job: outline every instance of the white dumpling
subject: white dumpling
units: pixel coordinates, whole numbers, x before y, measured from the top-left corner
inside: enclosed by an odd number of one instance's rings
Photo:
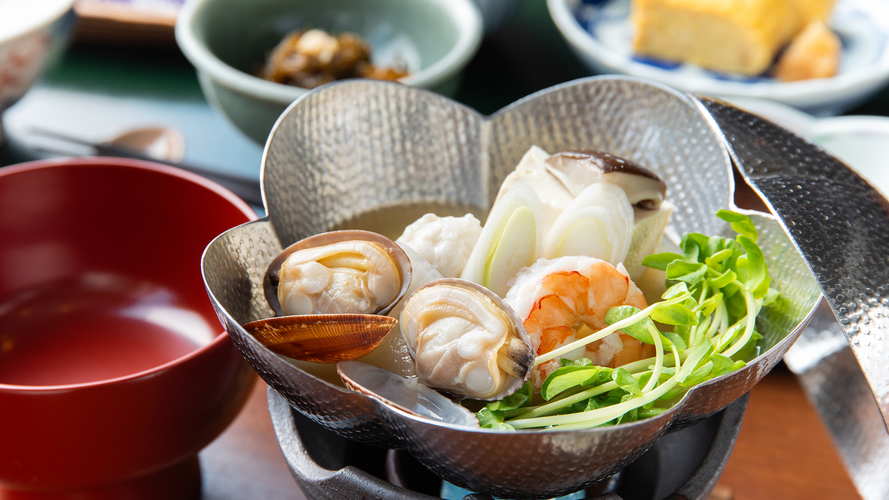
[[[442,217],[429,213],[407,226],[397,242],[409,246],[430,263],[445,277],[459,277],[482,231],[481,223],[474,215],[468,214],[462,217]]]

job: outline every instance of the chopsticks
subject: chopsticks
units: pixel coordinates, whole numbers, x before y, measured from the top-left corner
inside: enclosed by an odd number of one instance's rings
[[[254,205],[263,206],[260,184],[254,180],[213,170],[209,168],[155,158],[138,151],[102,143],[97,143],[50,130],[35,128],[29,130],[33,134],[81,146],[85,146],[93,149],[98,156],[110,156],[149,161],[174,167],[200,175],[219,184],[228,189],[248,203]],[[63,151],[46,147],[42,145],[38,149],[70,155],[70,151]]]

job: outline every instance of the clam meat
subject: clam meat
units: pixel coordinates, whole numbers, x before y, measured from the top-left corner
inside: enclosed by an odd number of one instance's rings
[[[496,295],[480,285],[460,279],[442,279],[430,283],[419,289],[408,298],[401,315],[402,332],[415,363],[416,372],[420,381],[429,386],[455,395],[482,400],[500,399],[518,390],[529,377],[534,358],[528,333],[513,311]]]
[[[336,314],[384,314],[392,308],[404,294],[410,281],[410,264],[408,258],[397,244],[381,235],[365,231],[337,231],[318,235],[298,242],[287,249],[272,264],[267,272],[265,294],[277,315]]]

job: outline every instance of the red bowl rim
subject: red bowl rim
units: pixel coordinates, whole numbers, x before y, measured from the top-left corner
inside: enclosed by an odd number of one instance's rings
[[[102,157],[79,157],[73,158],[38,160],[0,167],[0,178],[18,173],[44,169],[74,167],[109,166],[150,171],[182,179],[214,192],[243,213],[250,221],[259,218],[250,206],[229,190],[214,182],[196,174],[174,167],[154,162],[124,158]],[[188,361],[228,340],[228,335],[224,328],[209,343],[173,360],[146,370],[118,377],[83,383],[38,386],[7,384],[0,383],[0,392],[36,393],[96,387],[152,376]]]

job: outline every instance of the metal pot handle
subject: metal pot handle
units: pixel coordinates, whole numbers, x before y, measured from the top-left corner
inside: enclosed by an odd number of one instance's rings
[[[715,99],[699,97],[699,107],[710,115],[723,136],[733,161],[748,184],[763,198],[803,256],[819,283],[830,307],[836,316],[875,397],[885,424],[889,430],[889,293],[889,202],[870,184],[842,162],[807,140],[762,118]]]

